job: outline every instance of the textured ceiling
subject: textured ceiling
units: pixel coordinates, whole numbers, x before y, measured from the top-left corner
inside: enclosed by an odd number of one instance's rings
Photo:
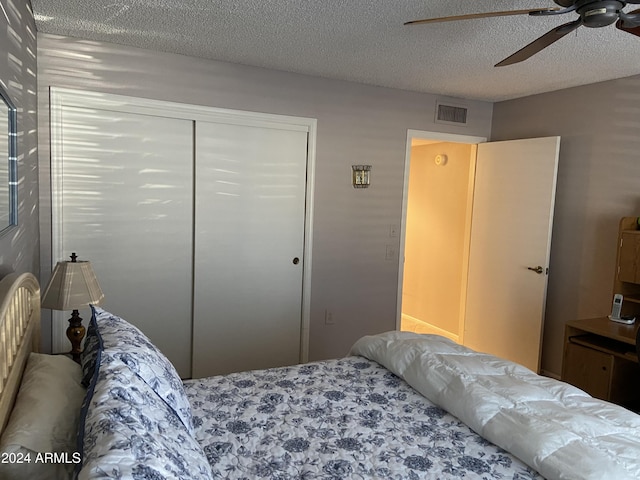
[[[523,63],[497,68],[493,65],[554,27],[578,18],[575,13],[552,17],[511,16],[423,25],[402,26],[408,20],[502,10],[538,8],[556,6],[552,0],[172,0],[31,0],[38,31],[104,41],[181,54],[363,83],[472,99],[497,101],[589,83],[640,74],[640,38],[618,30],[612,26],[595,29],[582,27]],[[625,11],[639,7],[631,5]]]

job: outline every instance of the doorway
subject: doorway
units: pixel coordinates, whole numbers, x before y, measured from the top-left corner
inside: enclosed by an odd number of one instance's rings
[[[429,132],[408,131],[403,207],[402,245],[404,262],[400,262],[398,330],[420,333],[430,333],[445,336],[459,343],[463,342],[467,270],[477,143],[485,142],[487,138]]]
[[[521,364],[535,371],[539,370],[543,327],[560,143],[560,136],[492,142],[455,136],[410,132],[407,143],[399,281],[397,328],[443,335],[475,350],[492,354]],[[445,213],[433,214],[434,206],[426,212],[433,218],[418,217],[418,223],[426,224],[430,237],[442,236],[438,244],[431,238],[419,240],[416,249],[422,257],[426,253],[432,257],[430,278],[416,290],[416,297],[430,297],[429,316],[420,323],[411,322],[413,315],[403,307],[418,313],[417,302],[411,305],[411,289],[403,293],[405,276],[408,285],[413,274],[410,268],[427,268],[419,265],[422,259],[409,258],[413,246],[410,237],[412,217],[409,207],[412,181],[416,191],[429,190],[436,207],[449,209],[457,219],[453,223],[458,229],[444,228],[442,218],[452,223]],[[465,151],[458,143],[475,143],[477,154],[463,174],[468,175],[468,188],[456,187],[463,204],[452,209],[454,184],[446,182],[445,168],[453,165],[444,148]],[[417,180],[411,178],[421,162],[413,153],[417,149],[426,150],[426,165],[435,165],[431,179]],[[424,149],[415,138],[428,140]],[[461,230],[467,240],[459,240]]]

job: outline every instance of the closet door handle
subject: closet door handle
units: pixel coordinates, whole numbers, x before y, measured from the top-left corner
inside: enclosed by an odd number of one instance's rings
[[[543,267],[542,266],[538,266],[536,267],[527,267],[527,269],[533,271],[538,274],[542,274],[544,271]]]
[[[298,257],[294,257],[293,260],[293,264],[296,265],[300,262],[298,261],[300,261]]]

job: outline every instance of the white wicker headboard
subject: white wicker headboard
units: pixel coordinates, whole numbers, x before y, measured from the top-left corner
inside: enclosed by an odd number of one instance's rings
[[[40,338],[40,288],[36,277],[30,273],[6,275],[0,282],[0,433],[4,430],[16,397],[26,362],[30,352],[39,350]]]

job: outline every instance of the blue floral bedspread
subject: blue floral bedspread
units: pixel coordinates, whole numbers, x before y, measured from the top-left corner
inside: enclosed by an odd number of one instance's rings
[[[247,479],[459,479],[509,479],[516,480],[543,479],[540,475],[503,450],[480,437],[457,419],[431,403],[402,380],[378,364],[360,357],[348,358],[185,381],[185,390],[191,404],[196,437],[211,464],[214,478]]]

